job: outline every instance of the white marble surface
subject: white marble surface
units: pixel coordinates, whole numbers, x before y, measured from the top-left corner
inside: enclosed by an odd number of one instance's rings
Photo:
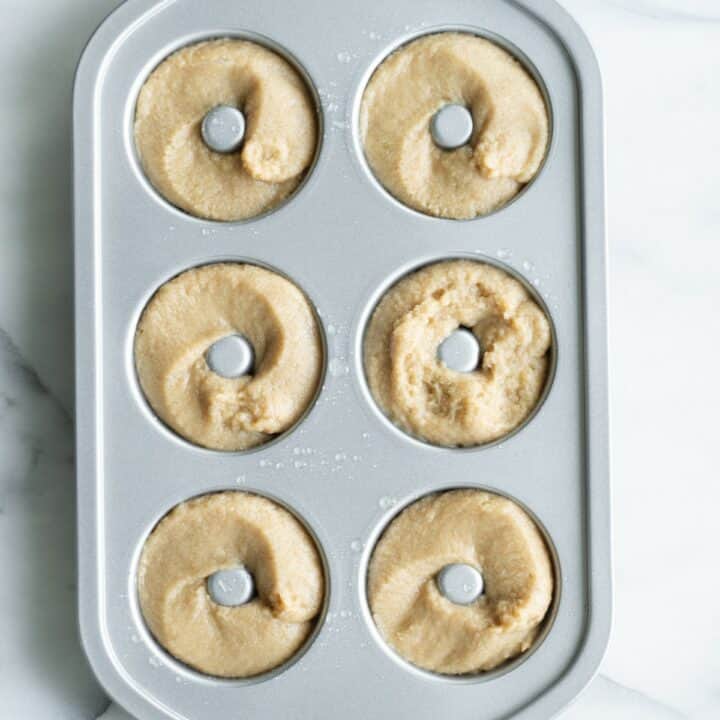
[[[720,486],[712,454],[720,395],[717,379],[720,345],[720,202],[720,4],[715,0],[565,0],[595,44],[604,75],[607,105],[611,326],[611,374],[616,604],[614,634],[599,676],[565,715],[566,720],[662,720],[676,718],[707,720],[720,717],[720,577],[716,523]],[[0,716],[9,720],[93,720],[109,705],[84,661],[77,637],[75,615],[74,482],[72,418],[70,140],[70,97],[73,68],[86,37],[117,0],[0,0],[4,25],[0,54],[3,111],[0,115],[0,216],[3,222],[0,279],[0,564],[5,580],[0,587]],[[127,716],[111,707],[103,717],[117,720]]]

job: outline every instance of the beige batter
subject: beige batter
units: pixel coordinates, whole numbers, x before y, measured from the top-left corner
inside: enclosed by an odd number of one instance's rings
[[[518,61],[496,44],[471,34],[447,32],[423,37],[399,49],[381,64],[368,83],[361,105],[360,128],[367,159],[379,181],[402,202],[424,213],[447,218],[466,219],[489,213],[507,203],[538,172],[548,145],[548,114],[542,95],[534,81]],[[473,116],[474,132],[469,144],[453,151],[440,150],[431,139],[430,122],[436,111],[450,103],[466,105]]]
[[[427,497],[413,504],[392,521],[375,548],[369,566],[368,591],[371,610],[381,635],[405,659],[422,668],[444,674],[464,674],[490,670],[531,648],[553,597],[553,575],[551,559],[540,531],[521,508],[506,498],[478,490],[457,490]],[[439,593],[435,577],[444,566],[453,563],[469,564],[481,571],[484,582],[484,593],[470,605],[456,605]]]
[[[321,561],[315,544],[298,520],[279,505],[263,497],[241,492],[224,492],[205,496],[180,504],[161,520],[145,543],[139,563],[138,586],[141,609],[150,630],[159,643],[176,658],[204,673],[225,677],[247,677],[268,671],[286,661],[300,649],[312,631],[324,599],[324,581]],[[216,604],[207,592],[206,579],[218,570],[234,568],[243,565],[254,577],[256,596],[245,605],[230,607]]]
[[[136,146],[144,169],[151,183],[170,202],[195,216],[224,221],[246,219],[267,211],[282,201],[297,187],[313,160],[317,142],[317,123],[315,107],[308,88],[299,74],[284,58],[256,43],[235,39],[223,39],[199,43],[182,49],[163,61],[152,73],[142,88],[137,103],[135,125]],[[246,116],[246,137],[240,151],[228,155],[212,152],[203,142],[200,131],[201,122],[208,111],[220,104],[238,107]]]
[[[540,399],[548,374],[551,333],[547,318],[520,282],[496,267],[469,260],[452,260],[430,265],[404,278],[386,293],[372,315],[364,341],[364,362],[370,389],[381,409],[400,427],[426,441],[443,446],[471,446],[490,442],[509,433],[526,419]],[[484,351],[478,370],[467,373],[453,371],[437,359],[437,348],[444,339],[460,326],[471,329]]]
[[[315,315],[306,297],[293,283],[278,274],[256,266],[240,264],[213,264],[189,270],[163,285],[148,303],[141,317],[135,337],[135,361],[140,384],[152,408],[165,423],[191,442],[209,448],[223,450],[243,450],[263,443],[292,426],[309,406],[315,396],[323,366],[321,335]],[[255,357],[254,374],[233,378],[225,378],[211,371],[205,359],[206,352],[215,341],[232,334],[242,334],[253,346]]]

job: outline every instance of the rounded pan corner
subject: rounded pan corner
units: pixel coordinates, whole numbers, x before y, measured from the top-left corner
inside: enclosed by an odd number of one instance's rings
[[[103,633],[99,624],[89,627],[87,616],[81,609],[80,615],[77,622],[82,649],[95,678],[99,682],[103,689],[112,700],[125,706],[123,695],[127,688],[122,674],[114,664],[102,641]]]
[[[111,48],[116,38],[116,30],[120,30],[124,25],[123,19],[117,16],[124,15],[126,6],[133,4],[132,1],[120,5],[108,14],[98,25],[89,37],[82,50],[75,68],[73,82],[73,106],[76,111],[80,99],[91,91],[94,79],[97,75],[102,63],[102,58]]]
[[[590,629],[586,635],[585,642],[568,672],[567,681],[563,686],[564,693],[559,698],[559,702],[556,708],[551,710],[550,717],[555,717],[574,703],[597,675],[608,648],[612,629],[612,610],[610,607],[597,630]]]
[[[82,611],[78,623],[79,633],[83,652],[96,679],[111,700],[119,705],[134,716],[146,720],[166,720],[171,717],[175,720],[184,720],[183,716],[178,715],[167,708],[160,709],[146,699],[137,690],[134,684],[114,659],[112,651],[106,646],[103,639],[105,635],[99,622],[89,627],[87,619],[83,621],[83,615]]]
[[[556,0],[513,0],[513,2],[523,7],[534,15],[555,34],[567,51],[577,72],[582,76],[582,85],[587,86],[590,82],[594,87],[598,102],[602,102],[602,77],[596,52],[587,34],[571,13]]]
[[[75,123],[78,119],[77,112],[85,101],[91,97],[95,81],[102,71],[106,60],[114,47],[140,21],[148,11],[156,12],[175,0],[163,0],[159,3],[155,0],[125,0],[102,20],[90,36],[81,52],[75,69],[73,83],[73,111]]]
[[[609,573],[602,591],[603,597],[592,606],[604,605],[599,612],[589,618],[579,649],[562,675],[552,687],[520,710],[513,716],[513,720],[535,720],[539,717],[556,718],[574,703],[597,675],[608,648],[612,629],[613,613],[611,584]]]

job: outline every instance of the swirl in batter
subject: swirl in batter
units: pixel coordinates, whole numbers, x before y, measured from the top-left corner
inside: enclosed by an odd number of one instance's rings
[[[551,558],[541,534],[534,522],[517,504],[498,495],[478,490],[457,490],[425,497],[401,512],[391,523],[378,542],[369,563],[368,594],[371,611],[381,635],[403,658],[422,668],[444,674],[467,674],[491,670],[528,650],[536,639],[553,597],[553,575]],[[436,577],[442,568],[453,563],[468,564],[480,570],[484,581],[484,593],[470,605],[458,605],[445,598],[438,589]]]
[[[548,111],[538,86],[521,64],[506,51],[490,41],[468,33],[446,32],[423,37],[402,47],[383,61],[371,78],[363,95],[360,114],[360,130],[367,159],[378,180],[393,195],[407,205],[426,214],[453,219],[467,219],[490,213],[507,203],[539,170],[547,149],[549,133]],[[435,146],[430,131],[430,122],[435,113],[447,104],[465,105],[472,114],[474,130],[469,143],[451,152]]]
[[[300,183],[315,155],[318,130],[315,106],[311,94],[299,73],[280,55],[256,43],[237,39],[221,39],[198,43],[184,48],[168,57],[151,74],[140,91],[135,116],[135,142],[142,165],[150,182],[171,203],[195,216],[224,221],[247,219],[270,210],[290,195]],[[228,105],[243,111],[247,122],[244,143],[238,152],[227,154],[213,152],[203,143],[200,127],[205,114],[218,105]]]
[[[158,416],[177,433],[195,444],[218,450],[243,450],[263,443],[293,426],[314,399],[322,373],[323,353],[319,326],[309,301],[293,283],[276,273],[254,265],[222,263],[199,267],[185,272],[166,283],[155,294],[143,312],[135,336],[135,362],[140,384],[148,401]],[[215,374],[206,363],[206,352],[215,341],[232,334],[245,336],[254,349],[255,365],[253,373],[231,378]]]
[[[161,520],[146,541],[139,563],[138,588],[142,613],[154,637],[173,656],[203,673],[223,677],[242,678],[266,672],[284,663],[302,647],[312,631],[324,599],[324,579],[321,560],[315,544],[301,524],[291,513],[268,499],[248,493],[231,491],[200,497],[180,504]],[[214,572],[243,565],[254,577],[256,596],[246,604],[232,607],[216,604],[208,594],[206,581]]]

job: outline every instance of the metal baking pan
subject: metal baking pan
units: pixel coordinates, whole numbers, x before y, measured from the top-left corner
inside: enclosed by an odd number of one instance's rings
[[[204,0],[129,0],[110,16],[91,39],[78,68],[74,102],[74,140],[79,566],[81,635],[92,666],[108,692],[138,718],[485,718],[548,718],[564,707],[592,677],[605,651],[611,612],[607,387],[603,120],[600,76],[591,48],[571,18],[552,0],[369,0],[359,3]],[[364,323],[381,292],[402,273],[434,259],[468,255],[507,266],[533,288],[550,315],[556,336],[554,377],[542,407],[521,430],[497,444],[472,450],[441,449],[418,443],[393,427],[376,409],[365,383],[360,352]],[[322,318],[328,351],[326,377],[316,405],[293,431],[249,453],[220,453],[197,448],[175,436],[154,417],[139,391],[132,360],[133,335],[141,310],[156,288],[179,271],[220,259],[239,259],[268,265],[290,276],[310,297]],[[526,506],[543,525],[557,558],[558,589],[555,607],[537,649],[499,672],[451,679],[414,670],[392,653],[378,636],[367,609],[364,572],[374,541],[397,509],[423,493],[456,486],[480,486],[506,494]],[[204,492],[241,487],[271,496],[292,508],[314,531],[327,560],[329,603],[308,650],[285,668],[256,680],[230,681],[203,676],[169,657],[151,638],[138,611],[134,571],[141,546],[156,521],[177,503]],[[365,165],[357,135],[357,109],[364,85],[377,62],[409,38],[443,29],[464,29],[488,36],[509,48],[537,75],[551,107],[553,132],[547,160],[537,178],[514,202],[490,216],[464,222],[434,219],[404,208],[380,188]],[[235,35],[257,39],[293,57],[318,91],[323,135],[317,163],[300,191],[277,211],[244,223],[209,223],[190,217],[163,201],[145,180],[134,151],[132,124],[136,96],[149,71],[171,51],[199,39]]]

